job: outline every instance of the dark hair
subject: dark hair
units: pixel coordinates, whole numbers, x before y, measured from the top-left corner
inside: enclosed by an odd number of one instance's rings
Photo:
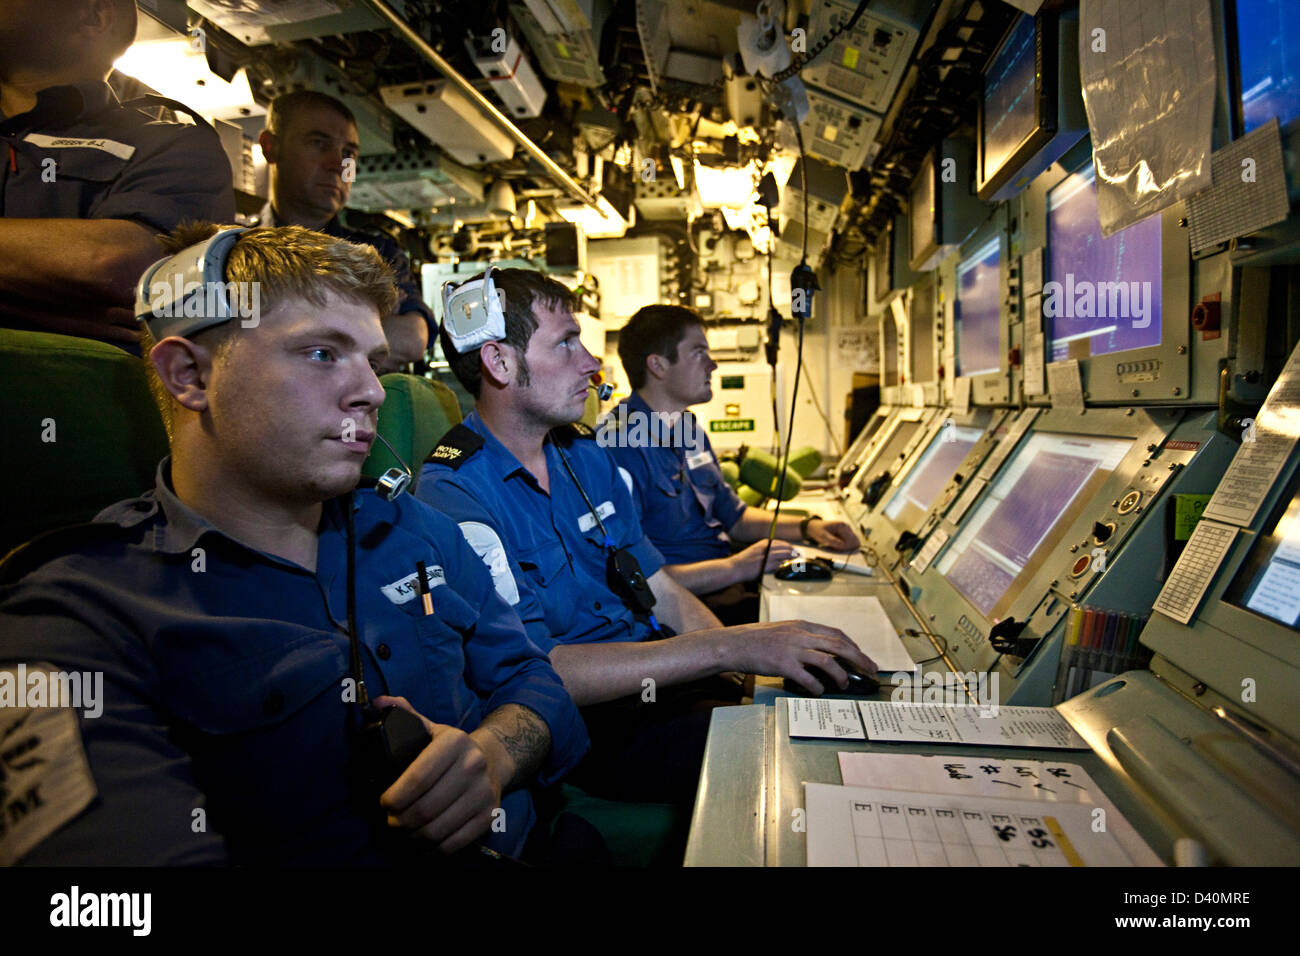
[[[646,381],[646,362],[649,355],[659,355],[675,365],[678,348],[687,330],[693,327],[704,328],[705,322],[698,313],[684,306],[655,304],[640,308],[619,332],[617,350],[632,389],[641,389]]]
[[[353,113],[344,103],[331,96],[311,90],[301,90],[282,94],[270,103],[265,130],[274,134],[282,134],[291,123],[293,117],[305,109],[312,107],[322,107],[332,110],[356,127],[356,121]]]
[[[575,303],[575,295],[560,282],[540,272],[519,267],[493,270],[493,283],[505,298],[505,336],[502,342],[515,348],[519,355],[519,385],[529,385],[529,370],[524,357],[529,341],[539,325],[533,308],[538,303],[550,308],[566,307],[571,310]],[[459,382],[477,399],[481,391],[482,378],[479,347],[464,353],[458,352],[452,344],[444,323],[440,327],[440,343],[452,370]],[[482,277],[481,272],[465,281]]]

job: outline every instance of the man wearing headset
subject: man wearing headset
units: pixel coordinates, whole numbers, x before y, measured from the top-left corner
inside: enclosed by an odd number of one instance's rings
[[[173,241],[175,254],[144,273],[137,301],[153,384],[166,418],[172,454],[160,464],[155,490],[106,509],[93,523],[38,539],[0,567],[0,689],[74,673],[93,699],[77,710],[25,697],[1,709],[6,797],[34,796],[0,828],[0,863],[386,863],[459,850],[480,839],[491,850],[519,854],[536,816],[527,788],[536,775],[546,784],[578,762],[588,742],[580,717],[546,658],[533,644],[454,524],[410,496],[354,491],[373,440],[384,392],[373,370],[387,350],[381,323],[396,299],[391,272],[374,250],[297,227],[226,231],[194,246],[210,229]],[[383,720],[388,747],[406,755],[390,761],[376,732],[362,727]]]
[[[805,669],[814,665],[841,688],[848,680],[836,657],[874,674],[875,666],[841,631],[803,622],[761,623],[725,629],[708,609],[663,570],[660,554],[644,535],[631,498],[611,458],[584,426],[571,424],[582,416],[590,379],[600,364],[581,344],[568,289],[554,280],[530,270],[504,269],[444,291],[443,348],[459,381],[477,398],[475,411],[444,437],[431,456],[418,495],[453,518],[492,572],[498,592],[515,607],[534,641],[546,651],[583,713],[592,737],[592,752],[572,779],[598,796],[692,804],[712,705],[739,701],[737,686],[718,677],[733,672],[783,675],[819,693],[827,689]]]

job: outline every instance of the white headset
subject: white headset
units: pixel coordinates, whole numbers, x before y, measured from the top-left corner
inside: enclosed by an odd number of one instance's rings
[[[497,289],[492,279],[493,268],[490,264],[481,277],[457,284],[451,281],[445,282],[442,289],[443,311],[443,323],[457,352],[464,353],[490,341],[505,339],[504,293]]]

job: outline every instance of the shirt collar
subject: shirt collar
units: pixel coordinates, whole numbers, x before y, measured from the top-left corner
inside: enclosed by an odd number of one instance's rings
[[[281,564],[297,568],[296,564],[252,548],[218,528],[198,512],[180,500],[172,488],[171,479],[171,456],[167,456],[159,463],[151,502],[148,494],[130,503],[134,511],[127,514],[128,519],[137,516],[142,519],[161,511],[163,519],[155,524],[153,546],[155,552],[177,555],[190,553],[204,534],[211,533],[219,535],[242,548]],[[341,534],[344,523],[341,509],[343,497],[325,501],[318,533],[337,531]],[[354,511],[360,508],[360,495],[354,496]],[[152,508],[141,506],[152,503]]]
[[[464,419],[463,424],[485,439],[482,452],[493,473],[503,482],[517,472],[531,478],[531,474],[505,445],[497,439],[475,409]]]
[[[279,220],[275,213],[272,203],[268,201],[263,206],[258,217],[258,225],[264,227],[281,227],[287,224]],[[340,236],[342,226],[337,214],[318,230],[329,235]]]
[[[51,86],[39,91],[32,109],[15,117],[8,117],[0,112],[0,122],[7,123],[20,117],[26,118],[23,126],[54,128],[64,127],[80,119],[120,105],[119,101],[109,85],[101,81]]]
[[[661,418],[667,417],[651,408],[638,391],[633,391],[625,401],[630,413],[636,411],[648,416],[648,421],[655,419],[649,417],[657,416]],[[682,444],[675,440],[670,440],[666,446],[657,440],[664,434],[658,427],[649,433],[654,438],[651,442],[651,447],[665,447],[679,448]],[[669,435],[674,439],[679,428],[688,417],[694,418],[693,413],[687,409],[682,411],[669,430]]]

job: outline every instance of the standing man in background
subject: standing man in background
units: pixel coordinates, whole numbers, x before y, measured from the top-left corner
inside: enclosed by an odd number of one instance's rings
[[[270,200],[261,217],[262,226],[299,225],[354,242],[372,245],[394,271],[400,296],[396,311],[382,320],[390,351],[379,372],[391,372],[422,359],[434,328],[434,317],[423,300],[405,252],[388,236],[349,229],[340,224],[338,214],[349,198],[360,150],[355,118],[346,105],[332,97],[309,90],[283,94],[271,102],[266,128],[258,139],[270,168]]]

